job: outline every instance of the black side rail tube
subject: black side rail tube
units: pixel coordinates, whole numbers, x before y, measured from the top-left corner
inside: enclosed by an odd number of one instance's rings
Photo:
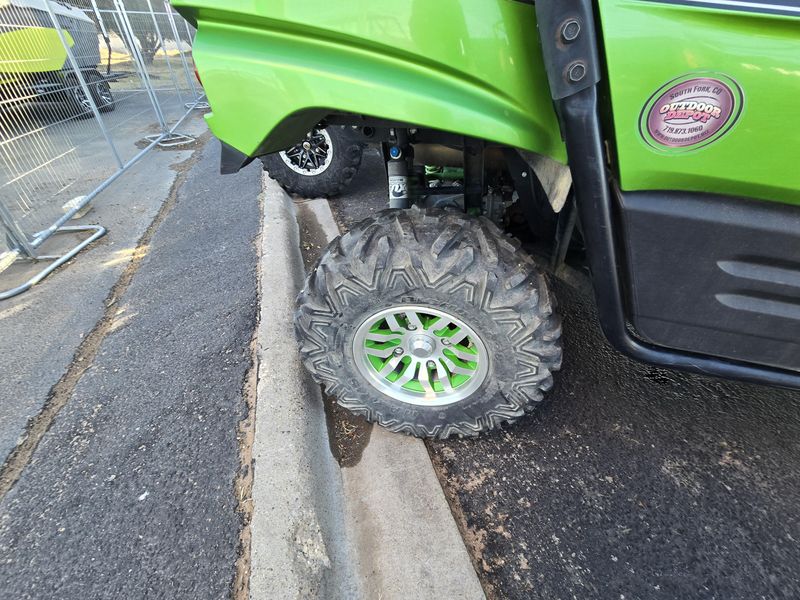
[[[599,114],[597,85],[581,86],[564,96],[563,74],[565,65],[556,58],[561,52],[558,37],[565,21],[575,17],[591,33],[587,38],[594,42],[593,14],[590,0],[537,0],[536,7],[543,47],[552,44],[550,51],[544,53],[551,80],[561,80],[554,102],[560,118],[573,180],[574,191],[582,225],[600,323],[606,337],[615,348],[631,357],[647,363],[704,375],[757,383],[764,383],[789,388],[800,388],[800,373],[742,362],[678,351],[646,343],[634,337],[627,328],[620,274],[622,266],[617,251],[616,241],[621,239],[617,233],[612,213],[611,189],[606,165],[602,131]],[[585,60],[588,65],[600,64],[596,41],[589,50],[593,55]],[[580,48],[585,52],[588,48],[583,42]],[[573,9],[574,15],[564,14]]]

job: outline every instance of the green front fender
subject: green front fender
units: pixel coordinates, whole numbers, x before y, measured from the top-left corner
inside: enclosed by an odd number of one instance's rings
[[[331,113],[351,113],[433,128],[537,152],[564,162],[566,157],[544,72],[533,5],[511,0],[352,0],[345,3],[328,0],[173,0],[174,6],[199,25],[193,53],[213,112],[207,117],[210,128],[222,140],[250,156],[276,151],[294,143],[320,119]]]

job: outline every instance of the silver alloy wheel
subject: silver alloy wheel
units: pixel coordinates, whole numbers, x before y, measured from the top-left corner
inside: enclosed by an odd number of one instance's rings
[[[285,151],[281,151],[279,154],[284,163],[292,170],[302,175],[311,176],[322,174],[330,165],[333,158],[333,145],[329,133],[324,129],[314,129],[306,135],[306,139]]]
[[[383,310],[367,318],[358,328],[353,340],[353,353],[357,369],[373,387],[394,399],[414,405],[427,406],[442,406],[452,404],[469,397],[484,383],[489,370],[489,357],[487,349],[475,331],[460,319],[443,311],[420,305],[402,305]]]

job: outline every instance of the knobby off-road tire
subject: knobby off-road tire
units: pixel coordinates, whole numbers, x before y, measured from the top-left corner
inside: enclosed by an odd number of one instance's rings
[[[360,167],[363,151],[362,146],[350,139],[342,127],[335,126],[320,130],[312,130],[311,135],[321,140],[323,130],[328,136],[319,144],[314,144],[327,153],[325,163],[319,166],[302,163],[302,154],[289,156],[293,152],[303,152],[302,142],[283,153],[275,153],[262,157],[262,162],[270,177],[279,183],[288,193],[298,195],[305,198],[329,198],[339,195],[350,183]],[[287,162],[293,162],[291,167]]]
[[[454,434],[470,436],[517,420],[537,405],[552,384],[552,372],[561,366],[560,326],[545,279],[528,255],[486,218],[472,218],[458,212],[414,208],[407,210],[387,210],[357,225],[353,230],[331,243],[307,278],[296,304],[295,328],[303,361],[317,382],[344,407],[393,431],[424,437],[445,438]],[[426,354],[426,336],[433,336],[433,344],[454,342],[468,332],[457,353],[468,362],[443,360],[443,364],[460,364],[460,372],[474,374],[453,391],[472,389],[466,397],[451,401],[454,395],[431,393],[421,398],[389,381],[394,373],[380,383],[379,368],[362,351],[364,336],[378,340],[366,352],[388,354],[392,348],[401,356],[415,357],[394,347],[396,341],[415,344],[413,353]],[[431,377],[438,377],[440,365],[427,361],[432,367],[423,383],[427,392]],[[391,325],[379,315],[400,312]],[[418,318],[402,312],[408,306],[416,307]],[[412,321],[432,324],[425,328],[411,327]],[[451,320],[462,326],[438,327]],[[398,326],[416,330],[393,333]],[[437,320],[437,314],[453,318]],[[447,402],[436,404],[441,395]],[[439,346],[447,357],[448,348]],[[455,386],[457,374],[449,381]]]

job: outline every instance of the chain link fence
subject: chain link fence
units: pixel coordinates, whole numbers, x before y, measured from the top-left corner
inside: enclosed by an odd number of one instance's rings
[[[179,132],[180,124],[194,108],[208,108],[192,65],[193,28],[163,0],[0,0],[0,272],[17,261],[38,261],[44,266],[33,278],[11,289],[0,290],[0,301],[27,290],[106,232],[102,226],[68,226],[69,220],[82,211],[100,193],[154,147],[184,144],[195,140]],[[82,241],[61,255],[40,254],[42,244],[55,233],[83,233]]]

